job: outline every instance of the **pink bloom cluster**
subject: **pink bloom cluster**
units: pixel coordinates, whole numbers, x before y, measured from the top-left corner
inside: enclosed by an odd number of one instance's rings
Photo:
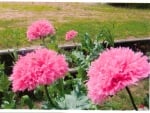
[[[34,40],[41,38],[43,38],[49,35],[54,35],[55,34],[55,30],[53,26],[49,21],[45,20],[40,20],[38,21],[37,21],[31,24],[28,28],[27,33],[27,37],[29,41]]]
[[[147,56],[145,56],[140,52],[134,52],[130,49],[128,48],[121,47],[117,48],[114,48],[108,49],[102,53],[100,54],[99,58],[92,62],[90,67],[88,71],[88,75],[89,79],[87,83],[88,91],[88,97],[96,104],[100,104],[104,102],[107,97],[108,97],[115,94],[122,89],[129,85],[136,84],[137,80],[138,82],[139,80],[149,76],[148,74],[150,74],[150,62],[149,64],[147,60],[148,60]]]
[[[68,40],[70,40],[74,38],[78,35],[78,32],[74,30],[71,30],[67,32],[66,35],[65,39]]]
[[[10,79],[12,82],[12,88],[14,92],[19,91],[29,90],[33,90],[35,88],[39,85],[47,85],[51,84],[58,79],[64,77],[65,74],[68,70],[68,64],[65,60],[65,57],[62,55],[58,55],[57,52],[43,48],[45,49],[38,49],[33,52],[29,53],[25,56],[21,56],[14,66],[12,76],[11,74]]]

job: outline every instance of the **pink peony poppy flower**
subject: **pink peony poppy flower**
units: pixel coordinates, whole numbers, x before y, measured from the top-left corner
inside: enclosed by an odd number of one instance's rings
[[[45,20],[41,20],[37,21],[31,24],[32,25],[28,27],[27,33],[27,37],[29,41],[38,39],[43,38],[44,38],[49,35],[54,35],[55,34],[55,30],[53,26],[49,21]]]
[[[68,40],[70,40],[74,38],[78,35],[78,32],[74,30],[71,30],[67,32],[66,35],[65,39]]]
[[[114,48],[108,49],[102,53],[100,54],[99,58],[92,62],[90,67],[88,71],[88,75],[89,79],[87,83],[88,93],[88,97],[96,104],[100,104],[104,102],[109,96],[116,94],[116,93],[124,88],[129,85],[135,84],[140,80],[149,76],[148,74],[150,74],[150,63],[148,63],[148,57],[143,55],[141,52],[133,52],[131,49],[127,48],[121,47],[119,48]]]
[[[43,49],[38,49],[33,52],[29,53],[25,56],[21,56],[14,66],[12,75],[11,75],[9,79],[12,81],[12,88],[14,92],[18,91],[31,90],[35,89],[38,85],[47,85],[51,84],[58,79],[59,79],[65,76],[65,74],[68,70],[68,64],[65,60],[65,57],[62,55],[60,55],[56,52],[45,48]]]

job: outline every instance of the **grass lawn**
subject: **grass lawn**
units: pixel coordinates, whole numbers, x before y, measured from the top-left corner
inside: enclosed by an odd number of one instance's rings
[[[119,8],[111,6],[104,4],[80,3],[8,3],[0,2],[0,14],[1,12],[0,19],[0,48],[2,49],[6,48],[19,47],[32,46],[33,44],[38,45],[40,41],[35,41],[31,43],[28,42],[26,36],[26,31],[28,26],[33,22],[37,20],[44,19],[51,21],[57,30],[57,39],[59,43],[66,43],[64,39],[65,35],[65,34],[68,30],[73,29],[77,30],[79,32],[79,36],[76,39],[77,42],[87,31],[89,33],[91,37],[93,37],[104,27],[105,27],[109,28],[112,32],[115,38],[115,39],[128,38],[139,38],[146,37],[150,36],[150,9],[135,9]]]

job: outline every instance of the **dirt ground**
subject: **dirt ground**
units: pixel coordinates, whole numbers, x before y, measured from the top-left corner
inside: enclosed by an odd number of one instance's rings
[[[24,5],[23,3],[9,3],[11,7],[9,8],[10,7],[6,7],[2,4],[4,3],[0,3],[0,10],[1,8],[0,14],[1,12],[0,17],[0,19],[17,19],[15,18],[19,19],[26,18],[26,19],[30,18],[34,19],[35,18],[40,18],[38,19],[44,18],[51,17],[52,21],[53,19],[57,19],[59,20],[56,20],[60,22],[66,20],[64,19],[68,17],[83,18],[87,18],[89,16],[93,18],[98,18],[98,14],[97,16],[96,11],[95,13],[91,11],[86,11],[81,7],[85,7],[84,6],[89,4],[85,3],[25,3],[30,6],[34,5],[32,6],[36,7],[37,5],[37,7],[41,5],[44,6],[44,5],[56,8],[56,10],[44,11],[39,11],[41,12],[35,11],[28,11],[16,10],[15,5],[15,4],[20,5],[20,7]],[[13,7],[14,5],[14,9]]]

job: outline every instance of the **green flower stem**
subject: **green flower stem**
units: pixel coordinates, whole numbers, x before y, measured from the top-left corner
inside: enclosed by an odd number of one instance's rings
[[[131,92],[127,86],[126,85],[126,89],[128,93],[132,104],[135,110],[138,111],[138,110],[134,102],[134,100],[132,96]]]
[[[45,41],[45,37],[41,37],[40,39],[42,40],[42,45],[46,47],[47,48],[46,42]]]
[[[60,85],[62,94],[64,97],[64,88],[63,79],[60,79]]]
[[[76,44],[74,39],[72,40],[73,42],[73,44],[76,48]]]
[[[44,87],[46,95],[50,104],[55,107],[55,105],[51,99],[49,93],[48,92],[47,85],[44,86]]]
[[[65,92],[64,89],[64,79],[62,79],[61,82],[61,88],[63,96],[66,94],[63,92]]]
[[[74,45],[76,49],[74,50],[77,51],[78,49],[78,47],[75,41],[75,39],[72,40]]]

